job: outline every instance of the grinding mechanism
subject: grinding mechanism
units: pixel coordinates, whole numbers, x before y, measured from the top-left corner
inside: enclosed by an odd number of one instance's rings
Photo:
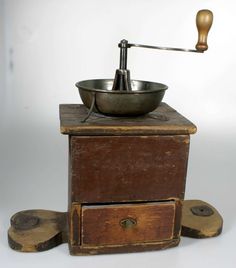
[[[133,47],[164,50],[202,53],[208,49],[207,40],[207,36],[212,24],[213,18],[213,13],[209,10],[200,10],[197,14],[196,21],[198,32],[198,40],[195,49],[188,49],[168,47],[154,46],[130,43],[126,40],[121,40],[118,46],[120,49],[120,62],[119,67],[116,71],[114,79],[100,79],[81,81],[76,84],[80,94],[83,104],[89,109],[88,114],[83,120],[84,123],[88,119],[92,112],[95,112],[110,116],[124,116],[126,117],[143,115],[153,111],[158,107],[164,97],[165,91],[168,87],[167,85],[161,83],[145,81],[133,80],[130,79],[130,72],[127,68],[127,61],[128,49]]]

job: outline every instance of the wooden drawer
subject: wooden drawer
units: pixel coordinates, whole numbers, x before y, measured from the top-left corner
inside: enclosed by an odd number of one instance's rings
[[[108,245],[122,245],[152,242],[167,240],[169,240],[173,238],[175,232],[176,206],[174,201],[170,201],[166,202],[155,202],[135,204],[103,205],[90,205],[82,206],[81,213],[81,246],[84,247]]]

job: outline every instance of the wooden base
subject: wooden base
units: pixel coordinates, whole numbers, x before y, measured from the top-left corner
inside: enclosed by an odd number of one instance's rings
[[[29,210],[16,213],[11,219],[11,227],[9,228],[8,235],[9,245],[12,249],[23,252],[38,252],[48,250],[68,241],[67,218],[67,213],[44,210]],[[183,200],[182,223],[182,230],[181,235],[184,236],[196,238],[204,238],[216,236],[222,232],[223,220],[221,216],[214,207],[200,200]],[[109,253],[134,252],[169,248],[178,245],[180,239],[175,239],[173,240],[135,245],[129,245],[120,246],[115,248],[111,246],[102,247],[80,248],[80,254],[79,254],[70,249],[72,255],[88,255],[103,253]]]
[[[137,244],[127,245],[120,245],[110,246],[110,245],[95,247],[97,246],[89,247],[74,247],[70,248],[70,254],[76,256],[93,255],[102,254],[106,254],[113,253],[111,254],[118,253],[130,253],[139,252],[150,251],[161,250],[173,247],[178,246],[180,239],[173,239],[169,240],[163,241],[148,243]]]
[[[12,216],[11,221],[11,226],[8,231],[8,239],[9,245],[12,249],[23,252],[38,252],[48,250],[61,244],[67,242],[67,213],[62,213],[53,211],[43,210],[28,210],[19,212]]]
[[[217,236],[222,233],[223,224],[223,220],[221,216],[217,210],[212,206],[204,201],[198,200],[186,200],[183,202],[182,217],[182,226],[181,235],[183,236],[195,238],[208,238]]]

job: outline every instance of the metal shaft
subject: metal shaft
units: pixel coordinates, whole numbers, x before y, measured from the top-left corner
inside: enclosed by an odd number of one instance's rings
[[[136,44],[127,44],[128,47],[138,47],[142,48],[155,49],[164,50],[173,51],[190,52],[203,53],[204,51],[193,49],[178,48],[170,47],[153,46],[148,45]]]
[[[128,46],[129,48],[128,41],[124,39],[122,40],[121,41],[118,46],[120,47],[120,65],[119,69],[126,70],[127,68],[127,60]]]

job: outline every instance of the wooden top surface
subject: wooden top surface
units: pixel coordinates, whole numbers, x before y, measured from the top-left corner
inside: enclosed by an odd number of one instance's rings
[[[84,105],[80,104],[60,104],[60,129],[62,134],[73,135],[176,135],[193,134],[197,131],[196,126],[180,114],[175,110],[165,103],[162,103],[155,111],[143,116],[125,118],[123,117],[110,117],[93,113],[84,124],[80,121],[87,115],[88,111]]]

